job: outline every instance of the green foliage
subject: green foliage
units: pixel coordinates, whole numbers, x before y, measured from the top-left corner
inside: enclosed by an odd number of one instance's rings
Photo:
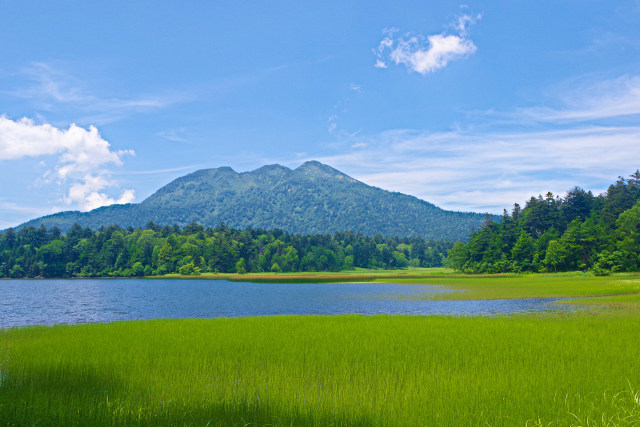
[[[449,266],[458,271],[462,271],[465,264],[469,258],[469,247],[461,242],[456,242],[453,247],[448,253],[448,258]]]
[[[361,233],[337,233],[333,235],[305,235],[285,233],[281,230],[237,230],[222,224],[215,228],[206,228],[193,223],[182,229],[178,227],[158,227],[151,222],[148,229],[122,229],[116,226],[111,226],[96,232],[74,225],[66,236],[57,230],[37,229],[25,227],[16,232],[11,229],[0,235],[0,277],[46,277],[147,276],[173,273],[196,275],[207,272],[239,273],[262,272],[337,271],[359,267],[404,268],[410,265],[406,254],[415,254],[412,265],[426,267],[442,266],[444,255],[451,246],[451,242],[436,242],[415,238],[368,237]]]
[[[99,208],[88,213],[65,212],[36,219],[21,226],[56,226],[67,232],[75,223],[95,229],[113,224],[123,227],[143,227],[156,232],[162,229],[160,225],[176,224],[184,228],[183,233],[193,235],[222,223],[235,228],[280,229],[290,233],[313,234],[352,231],[370,236],[380,233],[386,236],[414,236],[429,240],[466,240],[471,230],[480,226],[485,218],[481,214],[446,211],[412,196],[390,192],[364,184],[326,165],[316,162],[308,162],[294,170],[277,165],[265,166],[252,172],[238,173],[227,167],[198,171],[173,181],[139,204],[115,205]],[[138,241],[142,257],[149,256],[148,247]],[[226,265],[226,270],[233,269],[233,265]]]
[[[282,270],[278,263],[274,263],[271,267],[270,271],[275,272],[281,272]]]
[[[244,259],[245,258],[241,258],[237,261],[236,266],[236,273],[239,274],[244,274],[247,272],[246,269],[246,263]]]
[[[530,266],[534,253],[534,245],[533,240],[529,234],[523,230],[520,235],[513,248],[511,252],[511,257],[513,261],[520,263],[520,265]]]
[[[458,271],[470,273],[496,273],[503,272],[592,270],[594,274],[605,275],[611,272],[640,271],[640,172],[636,171],[629,180],[621,178],[604,193],[596,197],[577,187],[570,190],[564,198],[555,197],[550,192],[545,196],[531,197],[523,210],[516,204],[511,216],[505,211],[501,222],[488,221],[483,227],[472,234],[468,244],[458,243],[449,251],[449,264]]]
[[[188,262],[178,268],[178,273],[182,275],[198,275],[200,274],[200,270],[199,268],[195,266],[193,262]]]
[[[564,257],[564,251],[561,243],[556,240],[551,240],[548,245],[545,256],[544,263],[549,269],[553,268],[553,271],[557,271],[557,266],[563,263]]]
[[[132,267],[132,275],[137,276],[139,277],[144,275],[145,269],[141,262],[137,261],[139,262],[135,262]]]

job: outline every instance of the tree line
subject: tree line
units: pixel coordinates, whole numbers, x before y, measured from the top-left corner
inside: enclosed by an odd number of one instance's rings
[[[535,272],[569,271],[573,270],[592,271],[599,276],[612,272],[640,270],[640,171],[636,171],[627,179],[621,177],[603,193],[597,196],[578,187],[574,187],[562,198],[549,193],[544,196],[532,197],[522,209],[517,203],[510,214],[505,210],[500,222],[488,221],[479,229],[473,232],[467,245],[458,241],[448,253],[448,262],[455,270],[468,273]]]
[[[0,234],[0,277],[116,277],[160,275],[174,273],[193,275],[209,272],[237,273],[266,272],[335,271],[352,269],[356,267],[394,269],[411,266],[432,267],[441,266],[448,250],[452,248],[454,242],[430,241],[415,237],[410,238],[384,237],[380,235],[366,236],[361,233],[343,232],[332,234],[290,234],[281,230],[247,229],[241,230],[228,227],[224,223],[212,228],[193,223],[182,228],[176,225],[162,227],[150,222],[143,228],[122,228],[118,226],[101,227],[97,232],[74,224],[68,233],[62,234],[56,226],[52,228],[27,226],[16,231],[12,229]]]

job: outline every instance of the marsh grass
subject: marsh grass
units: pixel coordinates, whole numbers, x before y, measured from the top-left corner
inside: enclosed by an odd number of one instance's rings
[[[148,279],[196,279],[225,280],[241,282],[265,282],[284,283],[289,282],[296,283],[351,282],[373,282],[377,280],[392,280],[396,278],[405,278],[420,279],[432,277],[439,277],[451,275],[464,276],[454,272],[454,270],[442,267],[434,268],[418,268],[410,267],[406,269],[397,269],[391,270],[356,268],[352,270],[348,270],[333,272],[284,272],[276,273],[270,272],[239,274],[231,273],[204,273],[194,276],[185,276],[173,273],[160,276],[149,276]]]
[[[261,273],[240,275],[236,274],[205,274],[189,278],[196,279],[226,280],[243,282],[304,283],[343,282],[388,283],[420,285],[435,285],[450,290],[442,293],[424,293],[420,298],[432,300],[472,300],[485,299],[591,297],[636,294],[640,295],[640,273],[622,273],[604,277],[578,272],[539,274],[515,274],[471,275],[456,274],[453,270],[440,268],[418,268],[403,270],[371,270],[359,269],[355,271],[313,273]],[[185,279],[182,275],[165,275],[157,278],[166,278]]]
[[[455,275],[433,276],[418,278],[394,278],[392,282],[402,284],[419,284],[436,285],[459,292],[440,293],[436,295],[425,295],[426,298],[465,300],[491,299],[528,298],[551,298],[608,296],[640,294],[640,275],[636,273],[628,273],[602,277],[587,275],[580,273],[563,273],[561,274],[539,274],[519,275],[509,274],[489,276],[463,276]],[[374,280],[381,282],[391,281],[384,278]]]
[[[560,301],[557,303],[564,304],[571,304],[581,306],[596,312],[601,312],[604,310],[613,310],[617,312],[626,312],[638,314],[640,315],[640,294],[623,294],[619,295],[615,295],[596,297],[582,298]]]
[[[596,314],[560,314],[484,317],[340,316],[289,316],[256,318],[156,320],[68,326],[15,328],[0,332],[0,425],[335,425],[635,425],[639,418],[638,389],[640,385],[640,316],[615,312]]]

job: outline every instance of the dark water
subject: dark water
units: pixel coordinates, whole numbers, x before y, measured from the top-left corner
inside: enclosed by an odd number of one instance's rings
[[[63,323],[104,322],[119,320],[166,318],[257,316],[287,314],[410,314],[487,315],[550,310],[556,310],[552,299],[538,299],[462,301],[430,301],[417,298],[426,294],[432,295],[451,291],[435,286],[346,283],[246,283],[205,280],[84,279],[61,280],[0,280],[0,328],[39,324],[49,325]]]

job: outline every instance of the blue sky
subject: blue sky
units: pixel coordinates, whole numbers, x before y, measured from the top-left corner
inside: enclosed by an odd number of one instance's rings
[[[620,175],[627,176],[640,167],[640,1],[537,1],[498,0],[487,2],[418,1],[228,2],[112,1],[0,1],[0,229],[52,212],[91,208],[116,202],[139,202],[175,178],[202,168],[229,166],[242,173],[273,162],[294,168],[311,159],[320,160],[370,185],[414,195],[447,209],[498,213],[547,190],[561,195],[575,185],[600,193]]]

